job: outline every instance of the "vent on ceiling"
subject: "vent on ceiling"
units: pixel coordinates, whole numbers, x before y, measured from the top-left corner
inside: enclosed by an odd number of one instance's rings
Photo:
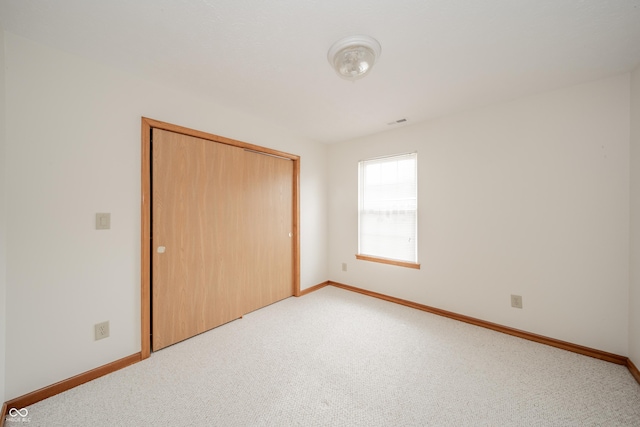
[[[401,118],[403,119],[400,119],[387,123],[389,125],[394,125],[402,123],[407,122],[407,119],[405,118]]]

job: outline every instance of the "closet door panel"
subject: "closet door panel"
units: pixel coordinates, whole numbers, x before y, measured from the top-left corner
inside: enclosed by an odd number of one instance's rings
[[[244,149],[163,130],[154,129],[152,149],[152,349],[158,350],[242,316],[240,278],[245,268],[244,245],[239,237],[242,228],[243,202],[243,175]]]
[[[287,159],[246,151],[244,159],[244,230],[246,268],[244,274],[243,305],[245,314],[293,295],[293,239],[292,235],[293,215],[293,162]]]

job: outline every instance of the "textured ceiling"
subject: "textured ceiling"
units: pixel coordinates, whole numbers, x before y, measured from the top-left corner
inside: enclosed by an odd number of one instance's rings
[[[409,124],[452,113],[628,71],[640,63],[640,0],[243,0],[0,0],[0,20],[5,30],[177,88],[198,93],[224,105],[260,117],[310,139],[328,143],[337,142],[406,125],[387,126],[388,122],[407,117]],[[355,34],[371,35],[382,44],[382,55],[369,76],[354,83],[340,79],[330,67],[325,54],[336,39]]]

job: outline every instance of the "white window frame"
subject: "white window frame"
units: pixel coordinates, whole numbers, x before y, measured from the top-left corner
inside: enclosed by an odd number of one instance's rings
[[[419,269],[418,256],[418,165],[417,152],[413,152],[358,161],[358,248],[357,259]],[[413,170],[399,169],[399,167],[413,163]]]

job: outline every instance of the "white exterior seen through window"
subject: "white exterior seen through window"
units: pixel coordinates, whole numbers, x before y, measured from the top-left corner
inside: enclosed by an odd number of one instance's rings
[[[359,161],[359,255],[418,264],[417,243],[417,153],[400,155]]]

